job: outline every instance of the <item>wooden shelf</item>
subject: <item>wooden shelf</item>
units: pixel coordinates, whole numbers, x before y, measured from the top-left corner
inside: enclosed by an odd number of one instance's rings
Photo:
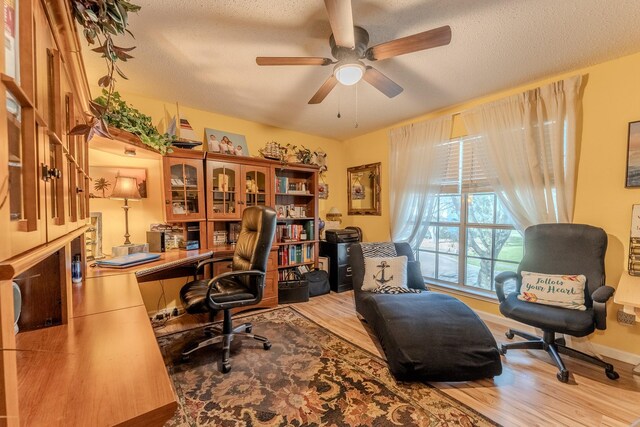
[[[126,131],[109,126],[109,133],[114,137],[111,139],[100,136],[94,136],[89,142],[89,148],[121,156],[125,156],[125,150],[137,152],[135,158],[150,159],[162,159],[162,153],[143,143],[138,136]]]
[[[282,222],[300,220],[307,220],[307,221],[311,220],[315,220],[315,218],[313,217],[301,217],[299,218],[277,218],[277,222]]]
[[[278,269],[284,269],[291,268],[304,265],[311,265],[315,263],[315,261],[307,261],[307,262],[291,264],[287,265],[280,265],[279,264]]]
[[[299,241],[283,242],[278,242],[273,245],[275,246],[287,246],[301,244],[314,244],[319,242],[319,240],[303,240]]]
[[[276,196],[295,196],[310,197],[314,197],[315,195],[316,194],[302,193],[275,193]]]

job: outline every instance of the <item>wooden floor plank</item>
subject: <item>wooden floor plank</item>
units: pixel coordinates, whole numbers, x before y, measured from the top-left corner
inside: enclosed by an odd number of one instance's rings
[[[567,357],[563,359],[571,373],[570,381],[567,385],[556,380],[556,368],[545,352],[535,351],[511,350],[503,359],[503,373],[498,377],[481,381],[433,384],[450,396],[497,422],[509,426],[547,426],[551,425],[584,426],[627,426],[640,419],[640,377],[631,374],[632,366],[621,362],[612,361],[620,375],[620,379],[616,381],[608,380],[601,369]],[[334,293],[312,298],[309,302],[294,304],[296,309],[319,324],[370,352],[384,357],[376,339],[366,325],[356,317],[352,291],[338,294]],[[163,327],[157,334],[165,334],[196,325],[206,319],[190,316],[182,316]],[[504,342],[504,327],[491,322],[486,322],[498,342]],[[258,332],[268,336],[268,330]]]

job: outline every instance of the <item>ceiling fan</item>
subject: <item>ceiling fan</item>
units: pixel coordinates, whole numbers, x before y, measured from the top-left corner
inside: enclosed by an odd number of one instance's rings
[[[352,85],[363,79],[391,99],[402,92],[403,88],[370,65],[366,65],[362,60],[376,61],[431,48],[449,44],[451,39],[451,29],[448,25],[409,36],[368,47],[369,35],[364,28],[353,25],[352,9],[350,0],[325,0],[325,4],[329,17],[331,28],[333,33],[329,39],[332,55],[335,59],[320,57],[256,57],[256,63],[261,66],[300,65],[310,65],[325,66],[335,64],[333,73],[323,84],[308,102],[310,104],[317,104],[323,101],[338,82],[345,85]]]

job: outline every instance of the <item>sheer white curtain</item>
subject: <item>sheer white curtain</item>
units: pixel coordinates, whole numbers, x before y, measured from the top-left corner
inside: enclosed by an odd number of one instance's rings
[[[478,107],[462,113],[468,133],[482,136],[486,153],[486,167],[494,177],[494,188],[514,219],[517,228],[522,230],[531,225],[541,223],[571,222],[573,217],[576,179],[577,119],[581,105],[581,76],[576,76]]]
[[[414,248],[418,246],[427,232],[428,224],[435,206],[436,196],[440,192],[441,177],[446,164],[444,157],[446,151],[442,144],[450,139],[451,125],[451,117],[443,117],[438,119],[408,125],[400,128],[392,129],[389,134],[390,143],[390,219],[391,237],[393,241],[408,241]]]

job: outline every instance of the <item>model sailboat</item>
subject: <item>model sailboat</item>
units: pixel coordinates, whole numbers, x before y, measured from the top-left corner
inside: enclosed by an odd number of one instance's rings
[[[176,108],[177,114],[170,118],[165,107],[165,120],[167,124],[166,133],[173,136],[176,136],[177,140],[173,142],[173,145],[182,148],[192,148],[203,144],[202,142],[197,140],[198,137],[187,119],[183,117],[180,117],[179,108],[178,104],[176,102]]]

